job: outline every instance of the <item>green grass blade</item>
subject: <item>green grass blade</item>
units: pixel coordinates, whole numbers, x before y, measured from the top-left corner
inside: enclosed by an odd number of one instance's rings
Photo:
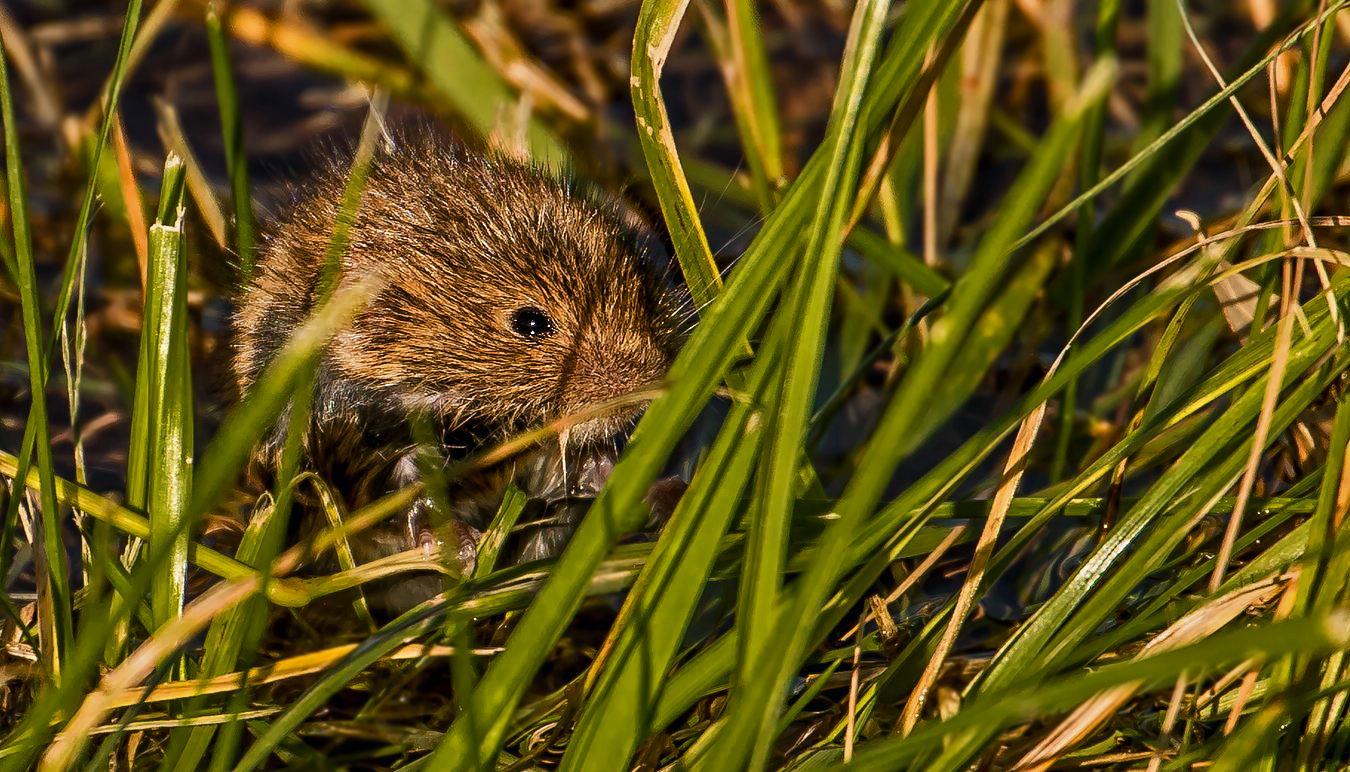
[[[678,153],[659,83],[661,72],[688,2],[667,0],[643,3],[634,36],[631,91],[636,117],[638,138],[678,260],[696,308],[703,309],[712,303],[723,285],[700,220]]]
[[[926,753],[941,749],[943,743],[977,727],[995,732],[1011,723],[1066,710],[1109,688],[1141,680],[1153,684],[1165,683],[1199,662],[1217,665],[1241,662],[1248,657],[1277,655],[1287,652],[1324,652],[1345,646],[1348,631],[1344,615],[1336,614],[1328,617],[1292,620],[1223,633],[1194,644],[1133,661],[1105,666],[1088,673],[1077,673],[1048,681],[1039,673],[1030,673],[1006,696],[973,702],[952,719],[923,726],[907,737],[882,740],[860,749],[850,768],[862,770],[896,770],[918,761]],[[934,765],[926,769],[948,769],[949,765]]]
[[[857,250],[871,261],[906,283],[916,291],[928,297],[937,297],[950,286],[950,282],[911,253],[888,241],[881,235],[865,227],[859,227],[849,234],[848,245]]]
[[[22,159],[5,54],[0,50],[0,108],[3,112],[6,170],[10,217],[32,398],[29,418],[41,481],[40,497],[42,541],[45,569],[39,579],[45,586],[44,608],[40,615],[43,662],[55,684],[62,681],[64,662],[73,636],[71,611],[73,607],[60,513],[55,492],[55,478],[46,409],[47,358],[33,253]],[[10,509],[16,509],[20,495],[10,497]],[[12,531],[7,516],[5,532],[7,537]],[[6,555],[10,551],[6,542],[0,548]]]
[[[206,10],[206,26],[226,159],[234,206],[234,244],[241,283],[246,282],[252,277],[256,236],[248,168],[248,158],[245,151],[237,90],[227,44],[215,6],[211,3]]]
[[[888,2],[859,2],[854,14],[825,148],[830,152],[826,173],[818,194],[821,202],[810,227],[804,259],[795,272],[794,293],[774,320],[787,344],[780,395],[770,408],[768,446],[755,505],[756,518],[750,524],[737,625],[741,642],[742,667],[737,676],[729,710],[751,716],[759,709],[758,720],[730,724],[713,753],[733,767],[759,768],[766,762],[779,714],[777,704],[741,708],[738,701],[741,693],[754,693],[750,686],[763,676],[761,654],[780,633],[772,618],[777,607],[802,450],[824,353],[826,332],[842,243],[842,228],[852,205],[852,191],[859,171],[862,140],[856,129],[862,97],[875,63]]]
[[[762,443],[762,404],[737,403],[680,501],[612,629],[603,655],[594,667],[600,669],[563,760],[563,770],[624,768],[645,733],[665,680],[651,675],[667,673],[719,553],[716,547],[739,508],[739,499],[752,474]],[[771,396],[781,358],[782,335],[761,347],[749,381],[751,394]]]
[[[183,224],[185,213],[184,192],[186,169],[181,159],[171,152],[165,163],[159,216],[150,229],[146,308],[142,334],[149,342],[141,348],[143,356],[137,371],[137,391],[147,393],[146,415],[132,418],[148,428],[143,437],[148,449],[147,482],[154,481],[147,495],[150,519],[150,548],[169,555],[152,585],[151,605],[156,628],[180,614],[184,603],[189,532],[185,512],[189,497],[193,413],[190,364],[187,345],[186,260]]]

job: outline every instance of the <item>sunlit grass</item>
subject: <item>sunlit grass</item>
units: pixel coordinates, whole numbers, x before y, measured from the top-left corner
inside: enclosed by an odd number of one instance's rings
[[[212,435],[194,444],[204,407],[190,350],[195,226],[210,222],[244,279],[257,250],[243,115],[226,37],[263,43],[304,64],[377,87],[327,259],[342,256],[387,93],[444,114],[457,129],[560,170],[592,155],[565,146],[587,114],[520,97],[522,74],[476,48],[462,22],[431,3],[366,2],[384,49],[380,55],[235,8],[185,7],[207,34],[234,219],[228,221],[199,166],[170,153],[146,235],[145,288],[123,487],[111,495],[59,476],[62,429],[33,398],[18,446],[0,451],[0,474],[23,493],[6,497],[0,569],[30,565],[36,598],[5,596],[3,628],[34,660],[5,696],[17,707],[0,748],[0,769],[106,767],[114,757],[138,767],[240,769],[353,765],[377,768],[802,768],[851,762],[863,769],[1045,768],[1053,762],[1118,760],[1144,768],[1321,768],[1350,753],[1346,708],[1350,537],[1346,537],[1347,395],[1345,201],[1350,108],[1343,3],[1283,2],[1262,29],[1229,43],[1214,77],[1195,46],[1213,46],[1187,3],[1151,2],[1142,21],[1111,0],[1079,8],[1071,30],[1043,3],[1030,52],[994,54],[1017,7],[1008,1],[860,0],[851,13],[824,132],[803,159],[790,158],[771,48],[751,3],[642,2],[631,52],[633,125],[617,126],[654,201],[701,319],[567,551],[546,566],[498,566],[495,555],[526,502],[514,490],[487,532],[473,575],[449,577],[444,595],[389,622],[358,602],[344,639],[270,661],[277,635],[316,608],[341,608],[366,582],[428,567],[419,550],[362,566],[341,559],[346,536],[405,507],[417,491],[393,492],[306,545],[285,543],[294,496],[328,489],[299,465],[299,432],[292,432],[278,486],[249,502],[243,532],[225,547],[202,529],[238,491],[250,450],[283,411],[304,427],[313,370],[327,340],[376,288],[336,292]],[[88,221],[138,228],[129,208],[93,206],[131,178],[111,165],[112,111],[87,122],[81,204],[58,283],[39,281],[17,114],[26,97],[0,68],[6,154],[5,298],[16,297],[14,363],[32,392],[77,400],[86,385],[70,330],[83,330]],[[668,64],[685,28],[696,28],[721,73],[746,172],[734,174],[692,151],[671,118]],[[731,403],[699,455],[687,491],[655,543],[624,541],[645,522],[647,490],[711,400]],[[1169,201],[1242,141],[1253,183],[1168,245]],[[128,68],[163,27],[132,2],[106,90],[114,109]],[[1037,66],[1045,120],[1012,115],[1000,89],[1012,60]],[[709,236],[707,195],[751,227],[747,249],[729,262]],[[1123,63],[1140,54],[1116,43],[1125,22],[1148,29],[1138,120]],[[333,575],[294,575],[304,549],[334,547],[340,556]],[[1256,121],[1235,122],[1233,99]]]

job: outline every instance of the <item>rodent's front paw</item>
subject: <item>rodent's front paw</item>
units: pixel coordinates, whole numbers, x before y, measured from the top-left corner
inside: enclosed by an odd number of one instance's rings
[[[654,480],[643,500],[652,505],[648,521],[648,529],[659,529],[663,527],[672,514],[688,487],[687,483],[677,475]]]
[[[416,544],[430,556],[437,556],[451,570],[463,578],[472,575],[476,568],[477,548],[482,538],[482,533],[472,526],[457,520],[451,520],[436,530],[429,527],[421,528],[416,535]]]

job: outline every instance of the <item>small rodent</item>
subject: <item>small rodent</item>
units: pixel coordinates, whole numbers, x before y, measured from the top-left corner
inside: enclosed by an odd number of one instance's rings
[[[340,492],[348,512],[420,479],[411,421],[426,420],[439,435],[439,455],[453,461],[510,436],[660,383],[681,342],[688,296],[676,281],[671,263],[652,235],[621,207],[585,195],[539,169],[500,157],[484,156],[427,136],[394,138],[374,158],[339,268],[337,286],[376,275],[383,285],[366,307],[332,339],[317,371],[310,425],[303,441],[303,464]],[[645,406],[634,404],[570,426],[562,442],[545,442],[527,454],[450,484],[451,518],[461,525],[450,540],[476,541],[512,480],[543,509],[541,525],[517,538],[517,562],[556,554],[610,471],[618,444]],[[342,197],[347,164],[335,163],[313,180],[273,224],[259,251],[255,276],[237,300],[234,372],[241,394],[246,394],[289,337],[311,312]],[[353,556],[358,564],[430,542],[431,500],[423,497],[402,515],[352,538]],[[374,601],[398,611],[439,592],[438,577],[400,580]],[[264,476],[276,474],[286,432],[284,420],[263,440],[254,462]]]

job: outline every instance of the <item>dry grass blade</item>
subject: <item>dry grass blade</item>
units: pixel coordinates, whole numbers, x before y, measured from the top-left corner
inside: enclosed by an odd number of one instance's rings
[[[965,619],[974,604],[1005,518],[1012,503],[1049,403],[1042,402],[1021,424],[1003,470],[1003,481],[996,492],[989,516],[979,537],[976,548],[947,627],[917,684],[906,703],[900,722],[900,732],[907,734],[913,729]],[[1046,374],[1047,379],[1055,373],[1053,369]]]
[[[226,217],[222,208],[185,136],[176,108],[163,100],[156,98],[153,102],[159,122],[159,126],[164,144],[182,159],[187,171],[187,184],[197,205],[198,211],[217,245],[223,249],[227,248]]]
[[[950,529],[939,544],[932,551],[928,553],[920,563],[884,600],[884,605],[888,605],[897,601],[927,576],[932,569],[947,553],[950,548],[965,536],[968,526],[962,525]],[[862,625],[876,617],[874,611],[869,611],[862,621]],[[855,634],[860,629],[856,626],[843,635],[845,639]]]
[[[1317,247],[1316,241],[1302,206],[1287,177],[1283,166],[1275,156],[1237,97],[1237,95],[1229,96],[1229,101],[1282,187],[1289,195],[1290,202],[1303,229],[1304,236],[1309,246]],[[1197,53],[1221,89],[1226,89],[1228,85],[1210,57],[1203,44],[1197,36],[1186,11],[1184,0],[1175,0],[1184,27]]]
[[[1143,659],[1163,651],[1196,642],[1213,634],[1250,609],[1267,604],[1280,593],[1293,578],[1293,573],[1286,573],[1233,591],[1206,603],[1181,619],[1153,638],[1135,659]],[[1117,711],[1142,685],[1136,682],[1111,689],[1080,705],[1037,745],[1017,762],[1017,770],[1046,770],[1060,756],[1075,744],[1089,735],[1103,722],[1116,715]]]
[[[56,772],[70,769],[88,738],[89,734],[115,706],[115,698],[143,681],[193,637],[205,628],[215,616],[243,602],[261,589],[261,577],[255,575],[246,578],[222,583],[214,587],[187,607],[182,615],[171,620],[146,641],[130,656],[101,679],[99,687],[86,697],[61,734],[46,751],[38,765],[39,772]]]
[[[1160,729],[1161,740],[1164,745],[1170,742],[1170,738],[1184,703],[1184,696],[1189,684],[1187,674],[1183,673],[1176,681]],[[1158,772],[1165,755],[1160,752],[1150,758],[1147,772]]]
[[[139,271],[142,296],[145,292],[149,255],[149,247],[147,235],[149,227],[143,203],[135,176],[130,150],[128,146],[120,115],[114,114],[111,132],[120,186],[126,213],[127,223],[135,250]]]
[[[281,659],[266,665],[210,678],[167,682],[150,689],[132,688],[107,695],[107,706],[112,708],[127,707],[143,703],[187,699],[204,695],[228,693],[247,687],[256,687],[321,672],[340,660],[356,648],[357,644],[347,644],[305,654]],[[457,650],[452,646],[425,644],[415,644],[402,647],[381,658],[381,661],[419,660],[426,658],[444,658],[454,656]],[[477,647],[470,652],[476,657],[492,656],[502,650],[496,647]]]
[[[1281,187],[1303,230],[1303,236],[1308,246],[1315,249],[1318,245],[1298,192],[1293,190],[1284,166],[1275,156],[1237,97],[1233,95],[1229,100],[1272,172],[1273,177]],[[1198,54],[1221,89],[1228,87],[1224,79],[1196,34],[1184,5],[1184,0],[1176,0],[1182,23]],[[1344,341],[1344,326],[1341,322],[1339,309],[1332,294],[1330,278],[1320,263],[1313,263],[1323,287],[1332,318],[1337,326],[1338,341]],[[1234,522],[1240,522],[1241,510],[1234,514]],[[1309,141],[1309,154],[1312,150],[1311,134],[1307,134]],[[1318,25],[1318,35],[1322,26]]]
[[[1238,499],[1226,530],[1209,584],[1209,592],[1216,592],[1221,585],[1241,527],[1244,511],[1252,493],[1258,469],[1278,397],[1283,387],[1284,375],[1287,364],[1295,316],[1292,310],[1296,303],[1292,280],[1288,274],[1288,265],[1286,261],[1286,294],[1277,328],[1277,336],[1261,409],[1252,441],[1246,468],[1239,484]]]
[[[938,244],[945,244],[952,234],[973,181],[988,127],[990,109],[997,84],[1010,4],[1010,0],[988,0],[976,15],[961,53],[960,103],[952,132],[941,187],[941,200],[938,206]]]

